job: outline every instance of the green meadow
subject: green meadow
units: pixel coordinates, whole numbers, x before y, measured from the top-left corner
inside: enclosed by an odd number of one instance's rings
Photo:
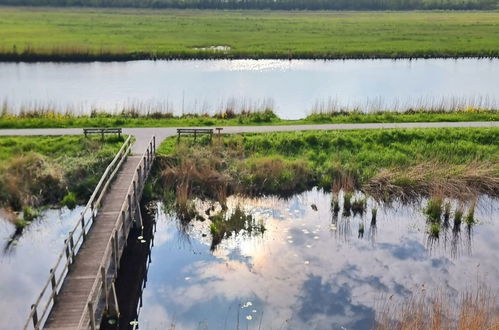
[[[0,60],[119,60],[155,58],[386,58],[499,56],[499,11],[432,11],[376,12],[237,11],[122,9],[0,7]],[[202,50],[212,46],[229,46],[227,51]]]

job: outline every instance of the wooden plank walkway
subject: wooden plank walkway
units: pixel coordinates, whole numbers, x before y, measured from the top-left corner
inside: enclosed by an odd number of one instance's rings
[[[68,273],[45,325],[44,329],[77,329],[85,310],[87,301],[90,296],[95,279],[100,275],[100,267],[108,242],[111,238],[114,230],[120,220],[122,204],[126,201],[128,192],[137,168],[142,158],[141,156],[129,156],[118,173],[115,181],[103,200],[102,206],[98,213],[92,228],[88,234],[84,243],[76,256],[73,264]]]
[[[117,276],[121,258],[132,226],[142,227],[139,202],[155,157],[156,141],[154,136],[147,142],[139,138],[142,155],[130,155],[132,148],[131,137],[127,139],[105,171],[73,229],[69,232],[62,251],[50,272],[49,277],[31,309],[30,313],[23,329],[98,329],[103,315],[110,317],[119,317],[119,308],[114,284]],[[132,149],[137,152],[137,145]]]

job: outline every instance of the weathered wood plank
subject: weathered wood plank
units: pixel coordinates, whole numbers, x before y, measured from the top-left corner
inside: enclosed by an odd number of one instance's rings
[[[78,253],[66,277],[45,325],[45,329],[72,329],[76,328],[83,314],[96,277],[100,275],[100,265],[109,241],[112,236],[115,225],[119,222],[121,214],[120,210],[127,197],[128,188],[132,182],[136,169],[142,158],[141,156],[129,156],[118,173],[115,180],[103,200],[101,207],[94,223]]]

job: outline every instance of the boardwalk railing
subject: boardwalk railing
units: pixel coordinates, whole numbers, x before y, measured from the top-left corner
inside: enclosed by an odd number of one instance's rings
[[[106,169],[74,227],[69,233],[64,242],[63,250],[59,255],[54,266],[49,272],[49,277],[39,295],[32,306],[28,317],[24,325],[23,329],[29,329],[31,324],[35,330],[42,328],[45,323],[59,291],[72,263],[86,238],[86,236],[92,226],[101,202],[117,172],[131,151],[132,141],[130,135]]]
[[[95,329],[100,318],[103,312],[109,312],[112,304],[115,309],[113,312],[119,317],[119,308],[117,304],[116,293],[114,283],[118,272],[121,255],[125,247],[130,229],[134,221],[138,227],[142,227],[142,221],[139,202],[155,157],[156,144],[154,135],[136,168],[134,175],[127,192],[127,197],[123,203],[119,213],[119,217],[113,229],[112,234],[108,242],[99,267],[99,274],[97,274],[95,279],[83,313],[79,323],[78,329]]]

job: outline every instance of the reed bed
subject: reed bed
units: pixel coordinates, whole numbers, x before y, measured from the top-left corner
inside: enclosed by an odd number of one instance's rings
[[[61,108],[57,104],[43,103],[33,103],[18,107],[13,107],[5,100],[0,106],[0,128],[83,127],[161,127],[184,126],[212,126],[257,125],[311,124],[328,123],[371,123],[465,121],[499,121],[499,111],[470,107],[462,109],[436,110],[427,110],[381,111],[363,112],[353,109],[311,114],[304,119],[294,120],[287,120],[279,118],[273,110],[273,102],[269,100],[254,101],[242,99],[229,99],[214,109],[207,105],[199,105],[189,111],[176,109],[168,100],[161,102],[151,102],[129,101],[113,109],[104,110],[94,106],[88,108],[82,105],[68,106]]]
[[[465,290],[457,299],[445,294],[441,291],[427,293],[423,285],[419,291],[401,303],[388,298],[376,313],[376,323],[374,329],[379,330],[481,330],[499,330],[499,313],[497,295],[487,285],[481,284],[477,288]]]
[[[254,195],[265,194],[290,195],[317,186],[336,193],[345,190],[344,212],[364,213],[366,204],[365,199],[355,197],[349,193],[359,189],[377,200],[388,202],[393,199],[408,201],[434,196],[464,200],[474,199],[481,194],[499,197],[499,171],[498,164],[499,128],[474,129],[468,128],[452,129],[424,129],[323,132],[303,132],[232,135],[216,140],[211,145],[207,139],[195,143],[187,137],[178,146],[175,139],[167,139],[158,149],[165,161],[160,166],[160,187],[170,189],[187,186],[188,193],[183,195],[187,201],[192,195],[218,199],[216,193],[225,196],[235,193]],[[441,201],[436,217],[440,218],[445,209]]]

